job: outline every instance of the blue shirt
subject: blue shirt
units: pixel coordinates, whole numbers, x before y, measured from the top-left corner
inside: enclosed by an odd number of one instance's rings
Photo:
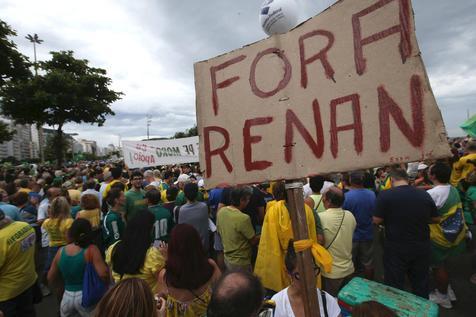
[[[372,219],[375,208],[376,197],[373,191],[366,189],[352,189],[345,193],[345,198],[343,206],[343,209],[350,211],[355,217],[357,224],[353,237],[353,241],[373,241],[373,223]]]
[[[223,188],[214,188],[209,192],[208,203],[209,206],[211,210],[211,213],[215,219],[216,215],[216,214],[218,206],[221,201],[223,190]]]
[[[11,220],[16,221],[20,221],[19,209],[16,206],[4,203],[5,202],[0,202],[0,209],[4,212],[5,216],[8,216]]]

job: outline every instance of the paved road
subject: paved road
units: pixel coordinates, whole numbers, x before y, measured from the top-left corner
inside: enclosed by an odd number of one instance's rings
[[[469,281],[469,277],[471,274],[470,254],[465,254],[458,258],[450,260],[449,264],[451,284],[455,292],[458,299],[452,310],[440,308],[440,317],[469,317],[476,316],[475,309],[476,301],[476,285],[471,284]],[[40,317],[53,317],[58,316],[58,305],[54,296],[49,296],[43,299],[43,302],[36,306],[37,316]],[[377,278],[382,276],[381,256],[381,250],[377,248],[376,252]]]

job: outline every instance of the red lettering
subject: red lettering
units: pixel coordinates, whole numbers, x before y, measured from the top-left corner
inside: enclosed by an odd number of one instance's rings
[[[413,75],[410,82],[411,100],[411,106],[413,125],[413,130],[404,117],[401,109],[393,99],[388,94],[383,86],[378,87],[379,116],[380,130],[380,147],[382,152],[387,152],[390,148],[390,115],[392,116],[399,129],[414,147],[420,147],[423,143],[425,131],[425,125],[423,115],[423,90],[420,77],[417,75]]]
[[[212,174],[212,169],[211,158],[216,155],[219,155],[225,165],[226,169],[230,173],[233,169],[232,165],[226,156],[224,151],[228,149],[230,143],[230,139],[229,134],[227,130],[221,127],[215,126],[210,126],[203,129],[204,141],[204,146],[206,166],[206,170],[205,172],[207,177],[210,177]],[[211,150],[210,145],[210,135],[211,131],[219,133],[224,137],[224,144],[220,147],[216,149]]]
[[[312,151],[316,158],[320,158],[322,156],[324,148],[324,142],[323,129],[319,105],[318,101],[315,99],[312,104],[313,109],[315,126],[316,130],[316,140],[314,141],[312,137],[308,131],[292,110],[288,109],[286,113],[286,123],[285,146],[285,161],[289,164],[292,160],[292,156],[293,148],[295,143],[293,143],[294,137],[294,131],[293,126],[295,126],[309,147]]]
[[[361,117],[360,104],[360,98],[358,94],[350,95],[332,100],[330,104],[331,110],[331,127],[330,131],[331,137],[331,151],[334,158],[336,158],[338,153],[338,132],[343,131],[350,130],[354,130],[354,146],[357,153],[360,154],[363,148],[363,137]],[[342,126],[337,127],[337,106],[343,104],[351,101],[353,113],[353,124],[350,124]]]
[[[243,129],[243,138],[244,146],[243,144],[244,159],[244,163],[246,171],[259,170],[263,170],[271,166],[273,162],[265,161],[252,161],[252,144],[258,143],[262,140],[262,136],[251,136],[251,127],[257,125],[263,125],[271,123],[274,119],[271,117],[260,117],[262,118],[257,118],[246,120]]]
[[[410,57],[412,49],[411,40],[411,35],[410,4],[409,0],[381,0],[352,16],[352,20],[354,39],[354,57],[357,74],[362,75],[366,69],[366,60],[363,54],[363,46],[377,41],[396,33],[400,33],[400,41],[399,48],[402,61],[405,64],[406,59]],[[393,1],[399,1],[399,18],[400,24],[391,27],[387,29],[364,38],[362,38],[362,33],[360,21],[361,18],[388,4]]]
[[[303,35],[299,38],[300,60],[301,64],[301,85],[303,88],[307,88],[308,80],[307,69],[307,65],[319,59],[323,67],[327,78],[332,79],[335,83],[334,76],[334,71],[327,58],[327,54],[334,42],[334,36],[331,32],[323,30],[317,30],[309,32]],[[320,51],[318,53],[307,59],[305,57],[305,48],[304,41],[307,39],[318,35],[322,36],[327,37],[328,42],[327,46]]]
[[[266,98],[275,95],[279,91],[286,87],[289,82],[291,78],[292,69],[291,65],[289,61],[282,51],[277,48],[269,48],[265,50],[257,54],[257,55],[253,61],[251,67],[249,80],[251,89],[255,95],[261,98]],[[276,88],[268,92],[263,91],[257,86],[256,81],[256,67],[261,58],[269,54],[275,54],[283,61],[284,65],[284,75]]]
[[[218,114],[219,103],[218,98],[217,90],[230,86],[230,85],[241,78],[239,76],[235,76],[227,79],[217,84],[216,75],[217,72],[226,68],[231,65],[238,63],[245,59],[246,57],[245,55],[241,55],[236,57],[221,64],[216,66],[212,66],[210,69],[211,78],[212,86],[212,97],[213,109],[215,116]]]

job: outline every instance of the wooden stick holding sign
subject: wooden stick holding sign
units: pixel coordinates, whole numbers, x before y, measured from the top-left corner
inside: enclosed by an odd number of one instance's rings
[[[310,249],[307,249],[302,252],[297,252],[297,265],[303,289],[302,297],[306,317],[320,317],[320,311],[316,288],[316,279],[314,273],[313,257]],[[305,240],[309,238],[303,195],[303,183],[299,181],[286,181],[287,204],[292,224],[294,236],[294,240]]]

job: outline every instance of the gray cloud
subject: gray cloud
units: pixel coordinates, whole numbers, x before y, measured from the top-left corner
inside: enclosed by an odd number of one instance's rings
[[[103,145],[113,142],[117,144],[117,136],[143,138],[146,133],[146,113],[153,116],[151,132],[154,136],[170,136],[175,132],[191,127],[195,122],[195,101],[193,63],[207,59],[265,38],[258,22],[258,14],[262,1],[226,1],[220,0],[192,1],[143,0],[139,1],[114,0],[73,2],[56,0],[30,1],[0,0],[3,18],[17,30],[20,36],[15,40],[25,54],[32,57],[32,48],[24,36],[28,33],[38,33],[45,41],[38,50],[40,59],[48,58],[48,50],[73,49],[77,57],[88,59],[92,66],[106,68],[113,81],[113,88],[126,94],[123,99],[112,106],[117,115],[109,118],[102,128],[85,125],[67,125],[68,132],[78,132],[81,137],[94,139]],[[445,0],[413,0],[418,40],[434,91],[450,135],[462,134],[458,126],[466,117],[467,109],[472,114],[476,114],[476,53],[476,4],[474,0],[449,1]],[[295,0],[301,11],[300,22],[308,19],[332,4],[334,0]]]

